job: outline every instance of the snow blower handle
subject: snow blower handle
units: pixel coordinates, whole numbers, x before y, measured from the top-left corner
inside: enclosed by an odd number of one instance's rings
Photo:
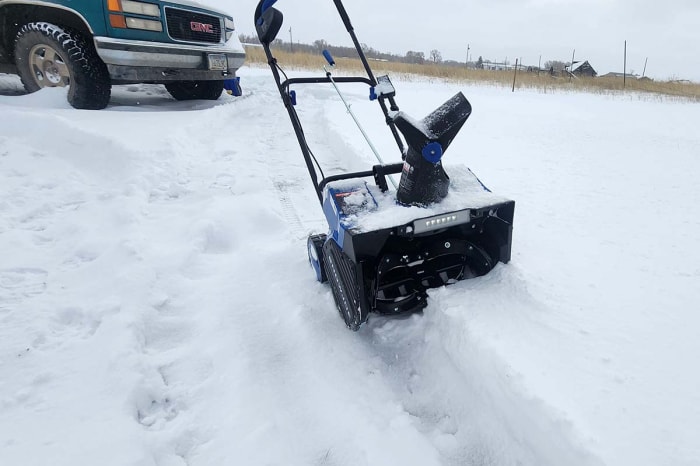
[[[262,15],[263,14],[278,1],[276,0],[264,0],[262,4],[261,10],[260,14]]]
[[[326,76],[334,88],[346,108],[347,112],[349,113],[380,164],[385,165],[378,151],[372,142],[357,118],[352,109],[350,104],[349,104],[340,90],[331,72],[324,66],[324,71],[326,71]],[[336,64],[331,54],[328,50],[323,50],[322,53],[332,69]],[[390,175],[386,175],[396,190],[398,186],[394,180]]]
[[[283,14],[278,10],[272,7],[276,2],[278,0],[260,0],[254,14],[254,19],[256,31],[261,44],[264,46],[269,44],[274,41],[281,27],[283,20]]]
[[[345,25],[348,30],[353,30],[349,17],[341,1],[339,0],[333,0]],[[277,2],[277,0],[263,0],[261,8],[260,15],[264,14],[265,12]]]
[[[342,0],[334,0],[334,2],[343,21],[345,26],[348,31],[352,31],[353,29],[348,15],[341,1]]]
[[[324,49],[322,53],[324,57],[327,61],[331,67],[335,67],[336,64],[330,52],[329,51]]]

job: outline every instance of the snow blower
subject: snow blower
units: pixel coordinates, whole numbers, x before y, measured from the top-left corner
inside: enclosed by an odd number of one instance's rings
[[[328,234],[311,235],[308,239],[308,256],[318,281],[329,283],[339,312],[348,328],[356,331],[372,312],[391,315],[421,311],[427,304],[428,290],[486,274],[499,262],[506,263],[510,260],[514,201],[492,194],[468,168],[456,167],[448,178],[441,161],[445,152],[470,115],[473,108],[461,91],[422,120],[415,120],[399,110],[395,99],[396,91],[388,76],[374,76],[341,0],[332,0],[352,40],[366,75],[357,77],[334,77],[331,71],[335,66],[332,55],[324,49],[323,54],[330,68],[324,66],[325,76],[290,78],[284,73],[270,47],[282,26],[283,14],[273,6],[277,0],[260,0],[255,12],[256,30],[296,135],[311,179],[329,226]],[[371,170],[326,176],[308,144],[296,110],[297,92],[291,88],[309,84],[329,84],[333,86],[379,161]],[[378,103],[401,154],[402,162],[385,164],[341,92],[339,85],[348,83],[363,84],[369,86],[369,99]],[[391,176],[400,173],[398,187]]]

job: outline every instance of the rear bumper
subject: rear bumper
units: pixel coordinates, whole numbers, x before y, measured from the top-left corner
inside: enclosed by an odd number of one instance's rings
[[[222,45],[203,46],[182,44],[155,43],[144,41],[135,41],[102,37],[95,37],[95,44],[98,54],[107,66],[113,81],[117,83],[122,82],[165,82],[181,80],[215,80],[228,79],[235,76],[236,71],[243,65],[245,58],[245,50]],[[208,70],[208,54],[218,54],[227,56],[228,70]]]

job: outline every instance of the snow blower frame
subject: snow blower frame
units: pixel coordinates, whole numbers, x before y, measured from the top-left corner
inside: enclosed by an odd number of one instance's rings
[[[338,309],[348,328],[356,330],[367,320],[370,313],[397,314],[422,310],[427,304],[427,290],[486,274],[499,262],[506,263],[510,260],[514,201],[495,196],[467,169],[461,178],[449,180],[442,166],[442,156],[471,113],[471,106],[461,91],[420,122],[400,112],[395,100],[395,90],[388,76],[375,77],[363,52],[341,0],[332,0],[352,40],[367,76],[335,78],[327,68],[325,76],[313,78],[289,78],[280,67],[270,48],[282,25],[284,15],[273,7],[277,0],[260,0],[255,12],[256,30],[300,146],[311,179],[329,225],[329,233],[309,236],[307,244],[310,262],[320,282],[329,282]],[[380,162],[370,170],[326,176],[309,147],[295,107],[297,97],[292,85],[332,84]],[[378,102],[401,154],[402,162],[385,165],[338,88],[338,84],[365,83],[370,89],[370,99]],[[330,53],[324,50],[324,56],[331,68],[336,65]],[[398,188],[389,175],[400,173],[401,178]],[[395,197],[389,190],[387,176],[396,189]],[[373,186],[366,179],[374,179]],[[411,217],[405,221],[407,211]]]

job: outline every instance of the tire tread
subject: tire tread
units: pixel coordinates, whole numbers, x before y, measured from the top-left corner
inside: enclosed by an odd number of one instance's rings
[[[26,24],[20,28],[15,41],[15,53],[19,74],[25,89],[29,92],[40,90],[31,76],[31,70],[28,65],[26,54],[20,53],[25,49],[29,49],[38,42],[32,42],[32,37],[36,40],[44,38],[54,42],[68,57],[67,66],[71,67],[72,78],[69,88],[68,96],[69,104],[78,109],[89,109],[96,110],[105,108],[108,104],[111,96],[111,82],[107,68],[97,53],[93,45],[79,32],[63,28],[55,24],[44,22],[35,22]]]

